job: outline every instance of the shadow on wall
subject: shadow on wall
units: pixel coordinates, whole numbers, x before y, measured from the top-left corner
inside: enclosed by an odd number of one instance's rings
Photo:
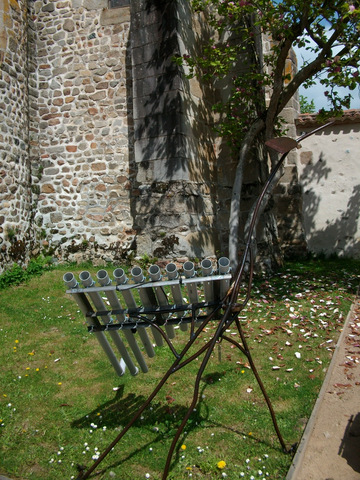
[[[177,1],[165,3],[159,0],[145,3],[145,10],[132,11],[132,41],[134,96],[134,156],[132,164],[133,175],[131,201],[131,210],[135,228],[140,234],[145,232],[149,240],[145,247],[148,252],[159,247],[164,235],[181,233],[177,254],[187,254],[189,245],[193,254],[200,256],[208,254],[206,245],[213,244],[218,230],[215,225],[216,219],[217,193],[215,189],[217,175],[212,127],[211,110],[202,99],[210,95],[205,86],[201,85],[202,93],[196,102],[191,95],[189,83],[185,78],[181,69],[173,60],[173,56],[180,53],[179,38],[193,35],[191,28],[178,20],[179,15],[192,20],[189,12],[179,12],[178,8],[188,8],[185,3],[179,6]]]
[[[342,173],[335,173],[333,168],[328,167],[324,153],[321,153],[316,164],[309,163],[304,169],[300,177],[300,182],[303,189],[303,211],[305,231],[308,247],[311,252],[329,254],[335,253],[341,256],[351,256],[356,257],[360,256],[360,239],[358,235],[358,227],[360,207],[360,185],[347,186]],[[345,207],[346,197],[348,202]]]

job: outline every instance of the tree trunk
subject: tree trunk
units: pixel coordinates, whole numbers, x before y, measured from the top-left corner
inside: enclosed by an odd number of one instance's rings
[[[260,120],[256,120],[246,135],[241,149],[239,155],[239,159],[236,170],[232,193],[229,221],[229,257],[232,269],[235,270],[237,266],[239,258],[239,246],[241,202],[241,195],[242,191],[244,167],[249,154],[250,147],[252,147],[257,136],[264,127],[264,121],[259,119]]]

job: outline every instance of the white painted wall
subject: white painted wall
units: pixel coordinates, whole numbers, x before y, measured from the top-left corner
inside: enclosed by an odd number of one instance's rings
[[[341,256],[360,258],[360,221],[359,217],[360,209],[360,110],[353,110],[345,113],[343,118],[324,130],[304,140],[298,156],[298,174],[303,193],[303,214],[306,240],[310,251],[317,254],[322,253],[328,254],[335,253]],[[305,132],[313,130],[316,126],[304,122],[304,116],[300,116],[297,128],[298,137]],[[309,120],[315,117],[307,115]]]

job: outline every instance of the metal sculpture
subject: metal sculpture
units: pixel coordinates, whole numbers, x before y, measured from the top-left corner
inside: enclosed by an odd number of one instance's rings
[[[146,296],[146,290],[158,287],[159,272],[154,265],[152,283],[143,285],[142,307],[135,307],[129,299],[128,309],[116,308],[108,311],[95,295],[95,289],[88,288],[88,293],[92,298],[96,310],[84,298],[84,290],[78,290],[70,274],[66,274],[64,278],[81,309],[90,321],[90,330],[96,333],[106,352],[107,347],[102,336],[105,330],[115,333],[117,329],[123,329],[125,325],[121,320],[124,313],[136,322],[132,327],[151,326],[156,340],[161,343],[163,338],[174,356],[174,361],[154,390],[129,422],[89,469],[80,471],[77,480],[86,480],[139,418],[171,376],[196,359],[204,355],[195,378],[192,401],[177,430],[169,449],[163,473],[162,480],[166,480],[169,472],[171,460],[177,443],[189,419],[199,400],[200,380],[218,341],[226,341],[238,348],[247,359],[261,390],[269,410],[276,433],[282,449],[286,453],[292,452],[295,446],[287,447],[280,432],[272,405],[256,368],[239,320],[239,314],[249,302],[254,271],[253,236],[262,202],[275,176],[281,167],[288,153],[298,145],[300,141],[331,124],[331,122],[306,134],[296,140],[285,137],[268,140],[265,145],[282,154],[266,182],[257,201],[250,225],[247,239],[241,261],[226,292],[220,297],[210,302],[201,303],[195,302],[186,306],[176,305],[169,306],[158,298]],[[181,352],[177,352],[171,341],[171,330],[160,328],[165,323],[165,327],[170,327],[174,320],[163,322],[167,315],[182,312],[186,309],[191,312],[186,321],[190,325],[189,340]],[[213,337],[189,357],[184,358],[209,322],[218,322]],[[226,331],[231,325],[236,327],[241,343],[226,335]],[[110,314],[117,316],[119,322],[114,324],[108,323],[101,325],[97,318],[109,318]],[[240,286],[247,275],[247,287],[243,299],[239,301]],[[135,284],[126,288],[130,294],[131,288],[138,288],[142,283],[141,272],[137,272],[139,276]],[[198,315],[199,310],[206,308],[212,310],[204,317]],[[103,286],[109,281],[104,273],[99,274]],[[110,352],[107,353],[119,375],[123,373],[114,363]],[[169,279],[174,272],[173,263],[168,269]],[[130,373],[137,374],[136,367],[130,367]],[[122,279],[123,271],[114,275]],[[85,282],[89,281],[87,274],[83,272]],[[112,307],[119,307],[113,298]],[[145,372],[147,367],[140,362],[141,367]]]

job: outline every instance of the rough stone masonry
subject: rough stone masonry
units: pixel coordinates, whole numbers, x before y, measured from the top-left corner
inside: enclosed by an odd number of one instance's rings
[[[39,253],[49,254],[63,260],[90,259],[95,262],[118,261],[132,251],[139,255],[174,256],[204,256],[226,251],[228,232],[228,212],[235,161],[214,133],[211,107],[218,93],[193,80],[188,80],[172,60],[173,55],[195,50],[197,33],[201,34],[202,22],[190,13],[188,1],[167,2],[87,0],[0,0],[0,268],[13,262],[25,262],[29,256]],[[295,192],[296,172],[291,164],[278,195],[287,197],[287,183]],[[291,196],[293,208],[289,215],[294,219],[294,208],[300,210],[299,194]],[[296,242],[301,243],[301,229],[294,228]],[[249,169],[247,181],[252,186],[255,179]]]

